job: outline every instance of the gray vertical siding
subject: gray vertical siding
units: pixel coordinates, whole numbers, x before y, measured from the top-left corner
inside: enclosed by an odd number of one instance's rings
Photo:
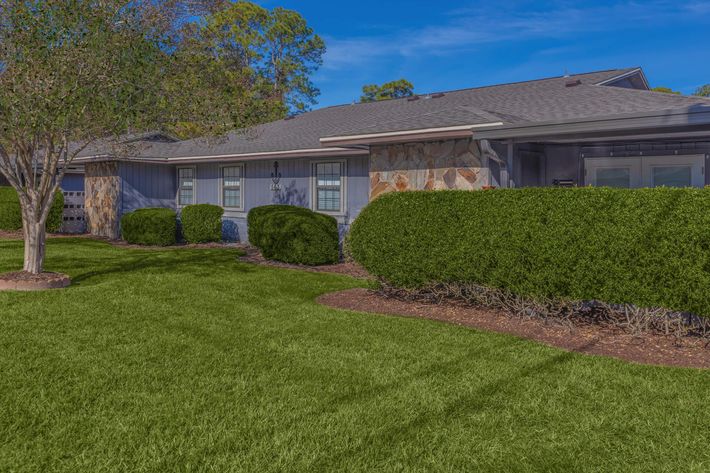
[[[227,240],[247,241],[246,215],[251,208],[275,203],[311,207],[311,173],[312,163],[318,161],[328,162],[328,158],[310,159],[278,159],[281,191],[275,192],[270,189],[274,160],[250,161],[242,163],[203,163],[195,165],[184,165],[196,168],[196,203],[220,204],[220,166],[230,164],[244,164],[244,177],[242,181],[244,202],[241,211],[226,209],[224,231]],[[177,188],[176,166],[127,162],[121,164],[122,190],[122,213],[145,207],[162,207],[175,208]],[[345,158],[347,175],[346,190],[347,201],[345,214],[337,217],[342,231],[345,231],[369,200],[369,160],[367,156]]]
[[[61,186],[62,190],[70,192],[84,192],[84,174],[66,173],[62,181]]]
[[[174,166],[156,164],[129,162],[122,162],[119,168],[119,172],[121,179],[121,214],[127,213],[140,208],[154,207],[175,208],[176,186],[176,178]]]

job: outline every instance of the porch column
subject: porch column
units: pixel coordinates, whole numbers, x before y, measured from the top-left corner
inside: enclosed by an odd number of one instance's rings
[[[506,166],[508,178],[508,183],[507,187],[512,188],[516,187],[516,177],[514,171],[515,167],[514,156],[514,144],[512,140],[507,142],[506,161]]]

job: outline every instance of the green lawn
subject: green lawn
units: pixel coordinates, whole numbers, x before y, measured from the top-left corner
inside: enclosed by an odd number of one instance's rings
[[[0,293],[0,471],[126,472],[439,471],[661,471],[710,472],[710,371],[639,366],[612,359],[573,354],[524,340],[429,321],[335,311],[314,304],[316,295],[363,284],[347,277],[259,267],[238,262],[236,250],[127,250],[83,239],[50,240],[47,269],[72,274],[75,284],[67,290],[38,293]],[[21,267],[22,243],[0,240],[0,272]]]

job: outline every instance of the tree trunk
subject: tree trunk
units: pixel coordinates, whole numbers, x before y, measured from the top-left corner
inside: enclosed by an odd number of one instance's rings
[[[24,216],[23,220],[24,242],[24,271],[34,274],[40,274],[43,270],[45,252],[46,234],[45,223],[38,219],[34,212],[27,212],[23,211]]]

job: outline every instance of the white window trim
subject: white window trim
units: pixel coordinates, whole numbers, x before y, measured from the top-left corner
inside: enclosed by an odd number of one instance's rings
[[[219,205],[225,209],[225,210],[240,211],[244,210],[244,185],[246,180],[245,177],[245,165],[242,163],[231,163],[229,164],[224,164],[219,166]],[[239,185],[240,193],[240,207],[224,207],[223,176],[223,169],[237,167],[241,169],[240,186]]]
[[[322,159],[320,160],[312,160],[310,163],[311,174],[310,185],[311,189],[310,190],[311,199],[310,206],[312,211],[328,215],[345,217],[347,209],[347,197],[348,177],[347,160],[343,159]],[[317,177],[316,164],[327,164],[329,163],[337,163],[341,164],[341,186],[340,210],[336,211],[328,211],[318,210],[317,205]]]
[[[196,204],[197,200],[197,187],[198,183],[197,174],[197,166],[180,166],[176,168],[176,178],[177,182],[176,199],[176,208],[181,209],[188,205],[192,205]],[[180,204],[180,169],[193,169],[193,198],[191,204]]]

